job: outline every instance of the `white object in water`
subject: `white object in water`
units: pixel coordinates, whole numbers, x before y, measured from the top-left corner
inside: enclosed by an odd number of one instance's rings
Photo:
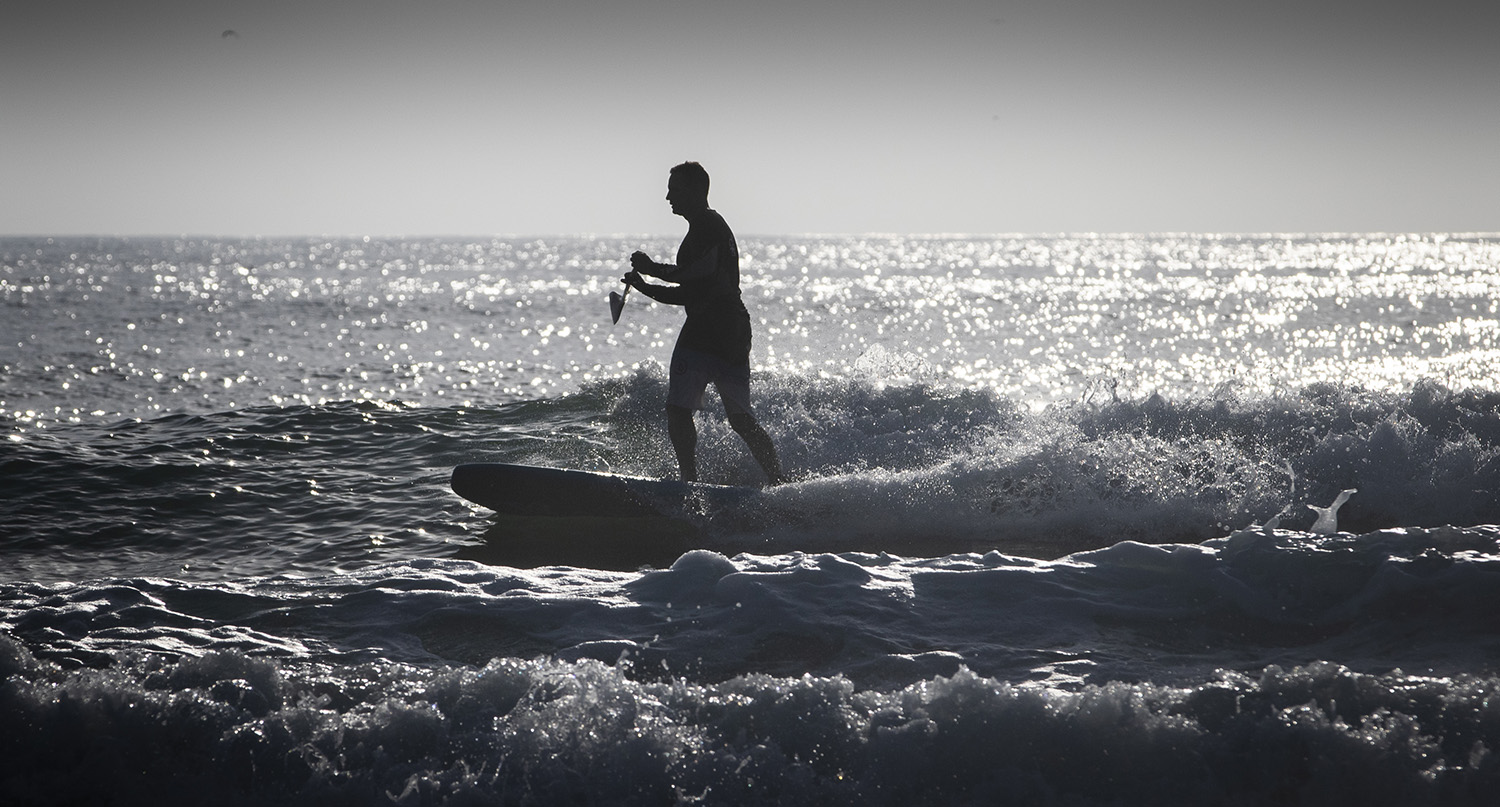
[[[1310,531],[1315,534],[1327,535],[1337,532],[1337,511],[1358,489],[1345,489],[1339,493],[1331,505],[1325,508],[1309,504],[1309,508],[1317,512],[1318,516]]]

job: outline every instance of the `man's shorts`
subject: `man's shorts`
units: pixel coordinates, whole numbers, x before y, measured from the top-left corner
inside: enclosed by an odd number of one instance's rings
[[[668,404],[692,410],[702,409],[707,385],[713,383],[723,402],[726,414],[751,413],[749,385],[750,369],[748,363],[740,365],[732,364],[710,353],[688,349],[676,349],[672,356],[669,372]]]

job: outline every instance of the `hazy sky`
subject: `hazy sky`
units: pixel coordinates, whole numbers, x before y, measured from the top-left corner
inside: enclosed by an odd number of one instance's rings
[[[421,235],[680,233],[663,199],[667,167],[686,158],[700,160],[713,176],[712,202],[741,234],[1031,232],[1500,231],[1500,2],[1391,3],[1303,0],[835,0],[593,0],[369,0],[161,0],[93,2],[21,0],[0,11],[0,234]]]

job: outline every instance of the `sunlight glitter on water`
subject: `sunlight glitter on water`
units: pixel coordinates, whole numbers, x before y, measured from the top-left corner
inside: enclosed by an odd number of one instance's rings
[[[762,303],[779,297],[793,307],[781,322],[768,317],[771,330],[797,337],[830,320],[849,321],[848,333],[830,328],[835,358],[882,344],[927,362],[934,374],[962,384],[989,386],[1019,398],[1055,400],[1073,397],[1099,377],[1111,377],[1135,395],[1159,391],[1202,394],[1228,382],[1262,392],[1323,381],[1385,388],[1432,376],[1459,387],[1488,381],[1497,338],[1495,273],[1475,268],[1496,264],[1495,246],[1483,240],[1352,239],[1336,240],[1170,238],[1166,237],[945,242],[891,245],[879,275],[838,284],[839,276],[871,262],[872,242],[852,250],[836,244],[776,253],[781,263],[789,256],[828,272],[819,278],[786,265]],[[793,359],[783,365],[802,372],[819,362]],[[823,314],[811,323],[807,308]]]
[[[941,238],[883,237],[742,238],[742,287],[756,327],[753,358],[757,371],[988,388],[1034,407],[1109,391],[1124,397],[1206,395],[1227,385],[1262,394],[1321,381],[1393,389],[1427,377],[1457,388],[1492,382],[1500,338],[1500,246],[1485,236],[1302,237],[1122,236]],[[609,322],[607,301],[635,247],[666,256],[676,247],[671,239],[574,238],[545,240],[279,241],[6,241],[0,300],[20,314],[0,322],[7,386],[0,410],[19,423],[297,403],[370,400],[470,404],[549,397],[644,366],[667,364],[682,312],[633,295],[619,324]]]

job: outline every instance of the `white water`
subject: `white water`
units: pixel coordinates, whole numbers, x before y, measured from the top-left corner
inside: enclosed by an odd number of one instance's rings
[[[1228,237],[745,239],[747,301],[756,319],[756,407],[798,482],[769,492],[774,506],[799,517],[757,529],[755,512],[695,524],[702,547],[651,570],[475,562],[517,533],[446,490],[447,470],[461,461],[522,461],[663,475],[673,470],[660,409],[677,312],[633,297],[619,326],[609,326],[606,298],[630,249],[669,250],[667,241],[0,241],[0,408],[7,430],[0,458],[0,801],[17,804],[332,803],[1123,803],[1492,804],[1500,790],[1500,650],[1492,625],[1500,593],[1500,392],[1495,391],[1500,253],[1488,237]],[[719,481],[753,482],[758,472],[717,411],[701,416],[703,469]],[[1315,511],[1349,487],[1335,536],[1311,536]]]

